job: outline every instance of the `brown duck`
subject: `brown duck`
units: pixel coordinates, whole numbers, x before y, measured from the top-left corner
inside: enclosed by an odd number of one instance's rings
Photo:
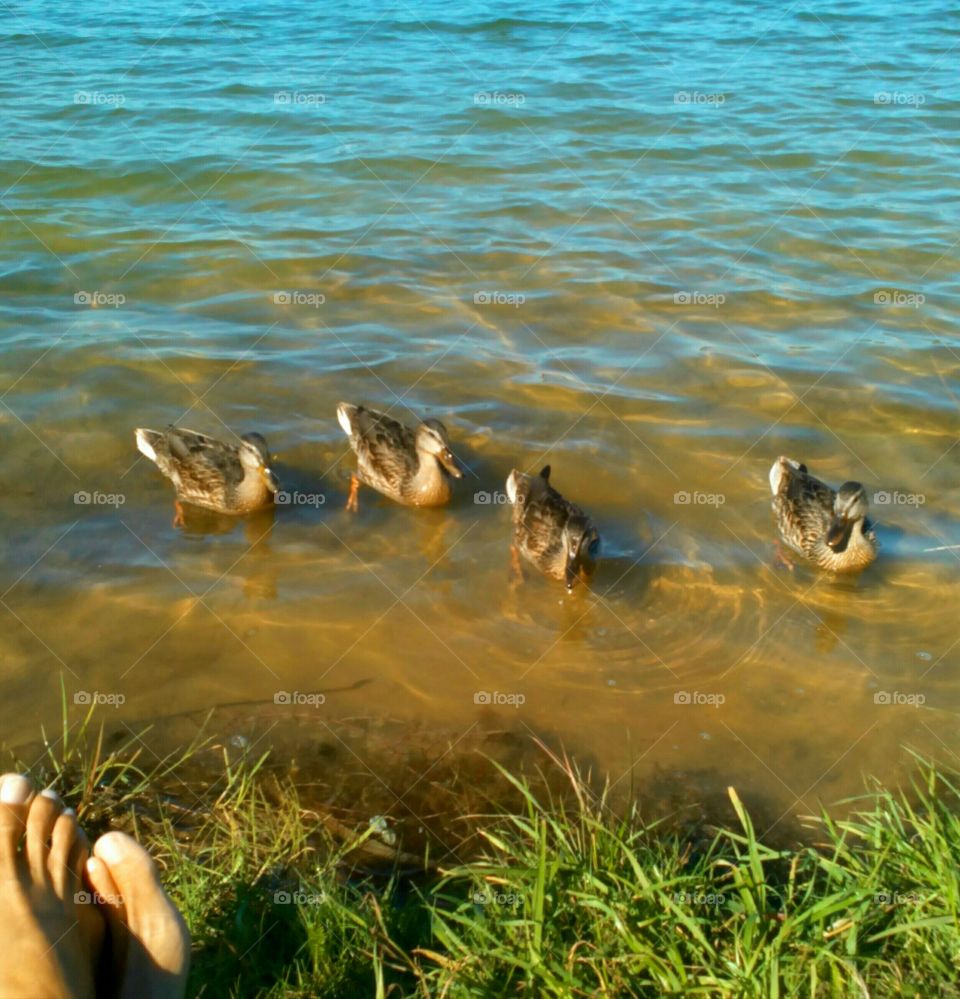
[[[271,505],[280,483],[269,466],[270,458],[267,443],[259,433],[249,433],[242,436],[237,444],[229,444],[204,434],[169,425],[163,432],[139,427],[135,432],[138,450],[155,463],[162,473],[172,481],[176,490],[176,507],[175,526],[183,523],[182,501],[227,514],[243,514]]]
[[[837,573],[858,572],[873,562],[877,555],[879,547],[874,529],[867,516],[868,502],[864,488],[859,482],[847,481],[836,491],[810,474],[806,466],[790,458],[780,456],[771,467],[769,477],[773,498],[772,505],[782,542],[794,552],[823,569]]]
[[[452,480],[462,478],[462,473],[450,448],[447,430],[440,421],[433,419],[423,420],[414,431],[383,413],[365,407],[342,402],[337,407],[338,421],[346,434],[357,457],[357,471],[352,474],[347,509],[356,511],[358,507],[357,495],[361,482],[400,503],[416,506],[438,506],[446,504],[452,496]]]
[[[507,495],[513,505],[513,551],[515,568],[517,552],[549,577],[563,581],[569,593],[578,579],[585,581],[593,574],[600,551],[600,537],[596,528],[582,509],[564,498],[549,482],[550,465],[535,476],[512,470],[506,482]]]

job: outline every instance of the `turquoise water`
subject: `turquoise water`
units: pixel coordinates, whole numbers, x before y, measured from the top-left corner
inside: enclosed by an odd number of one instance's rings
[[[793,809],[855,789],[861,773],[901,774],[904,744],[951,755],[957,749],[957,560],[958,526],[957,162],[959,13],[936,4],[760,5],[535,4],[522,14],[480,4],[289,4],[125,4],[92,15],[81,5],[15,4],[0,17],[4,139],[0,172],[0,421],[3,431],[0,724],[14,743],[57,716],[60,674],[70,694],[104,694],[101,714],[115,725],[236,700],[272,701],[278,692],[324,693],[318,727],[350,714],[399,715],[465,732],[486,725],[557,738],[619,777],[665,772],[689,787],[737,786]],[[174,529],[169,486],[133,449],[133,427],[171,422],[226,436],[257,428],[269,439],[282,482],[304,501],[241,523],[203,516]],[[881,529],[884,556],[856,585],[774,570],[766,470],[780,452],[802,459],[827,481],[863,480]],[[368,401],[405,418],[442,417],[468,470],[455,503],[442,513],[408,512],[363,494],[357,518],[342,512],[351,460],[333,414],[338,400]],[[532,576],[517,592],[509,588],[509,514],[496,496],[512,466],[534,470],[549,460],[558,486],[593,514],[607,553],[592,594],[566,595]],[[513,695],[511,704],[476,703],[481,692]]]

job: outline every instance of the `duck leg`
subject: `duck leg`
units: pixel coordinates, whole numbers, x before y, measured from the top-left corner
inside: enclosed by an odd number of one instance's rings
[[[775,545],[774,564],[774,568],[782,569],[786,569],[792,572],[795,570],[795,563],[779,539]]]
[[[172,526],[176,528],[185,526],[184,510],[178,498],[174,500],[174,507],[175,513]]]
[[[523,571],[518,548],[515,544],[511,544],[511,585],[516,586],[523,581]]]
[[[355,473],[352,472],[350,490],[345,509],[353,512],[358,512],[358,502],[359,480]]]

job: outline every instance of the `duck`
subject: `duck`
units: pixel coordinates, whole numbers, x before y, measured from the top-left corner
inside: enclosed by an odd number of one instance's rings
[[[564,582],[569,594],[578,580],[586,582],[595,570],[600,551],[600,536],[598,530],[581,508],[564,498],[550,483],[551,466],[547,465],[535,476],[513,469],[506,481],[507,496],[513,507],[513,539],[512,552],[514,569],[519,571],[518,553],[549,577]]]
[[[437,419],[424,419],[412,430],[398,421],[379,411],[361,405],[339,402],[337,409],[338,421],[357,457],[357,470],[351,474],[351,484],[346,509],[357,512],[359,486],[363,484],[402,504],[421,507],[435,507],[447,504],[453,494],[453,480],[462,478],[462,472],[450,448],[447,428]]]
[[[270,467],[270,456],[267,442],[261,434],[254,432],[242,435],[237,444],[226,443],[211,436],[184,428],[170,425],[163,432],[142,427],[135,430],[137,449],[153,462],[163,474],[173,482],[176,491],[174,527],[184,525],[181,501],[226,514],[243,514],[271,506],[280,487],[277,477]]]
[[[782,542],[795,553],[824,570],[836,573],[860,572],[876,559],[879,547],[874,527],[868,517],[868,503],[865,489],[859,482],[847,481],[835,490],[810,474],[805,464],[781,455],[770,468],[769,479],[773,498],[772,505]]]

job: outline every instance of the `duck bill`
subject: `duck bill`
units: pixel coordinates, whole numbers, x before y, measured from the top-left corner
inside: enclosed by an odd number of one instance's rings
[[[273,471],[267,467],[263,467],[261,470],[261,475],[265,484],[270,491],[275,494],[280,488],[279,480]]]
[[[843,518],[834,516],[826,536],[826,543],[833,551],[843,551],[846,547],[852,528],[852,522]]]
[[[456,459],[453,454],[449,449],[445,449],[438,457],[441,463],[450,475],[457,479],[461,479],[463,474],[458,464]]]
[[[572,591],[577,581],[581,579],[581,559],[575,555],[568,559],[565,569],[565,583],[568,594]]]

